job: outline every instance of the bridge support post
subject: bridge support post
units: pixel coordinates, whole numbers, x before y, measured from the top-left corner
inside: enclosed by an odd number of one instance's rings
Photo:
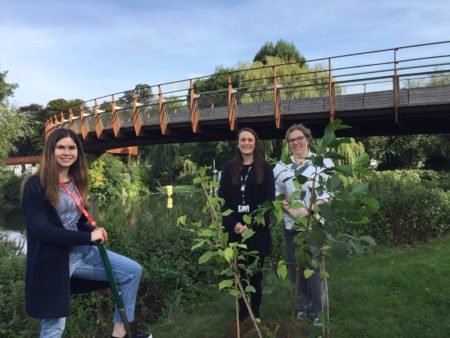
[[[228,74],[228,95],[227,99],[228,109],[228,119],[231,132],[232,131],[236,131],[237,129],[236,117],[235,106],[235,100],[234,93],[232,85],[231,74]]]
[[[63,129],[65,126],[65,117],[63,111],[61,111],[60,114],[60,124]]]
[[[136,135],[137,136],[143,136],[142,122],[138,111],[137,98],[135,90],[134,89],[132,93],[133,103],[133,115],[134,127]]]
[[[122,135],[121,130],[120,132],[121,126],[120,121],[116,110],[115,103],[115,98],[113,94],[112,96],[111,106],[112,112],[112,121],[114,134],[116,138],[122,137]]]
[[[192,129],[193,133],[198,133],[199,131],[199,114],[197,100],[195,92],[194,93],[193,81],[194,80],[190,79],[190,86],[189,91],[190,101],[190,105],[191,119]]]
[[[273,78],[274,98],[274,106],[275,124],[277,129],[281,129],[281,101],[280,92],[278,86],[277,79],[276,68],[277,67],[273,66]]]
[[[101,139],[103,136],[102,134],[103,130],[102,125],[100,119],[98,106],[96,98],[94,101],[94,114],[95,130],[97,137],[97,138]]]
[[[81,132],[83,139],[87,139],[89,133],[89,129],[87,125],[86,117],[84,113],[84,108],[83,104],[80,104],[80,110],[81,128]]]
[[[159,97],[159,108],[160,122],[160,126],[162,135],[167,135],[168,133],[168,121],[165,106],[163,99],[163,95],[161,87],[161,85],[158,85]]]

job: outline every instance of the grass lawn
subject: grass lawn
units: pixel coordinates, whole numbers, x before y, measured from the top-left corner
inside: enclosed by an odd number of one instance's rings
[[[328,264],[330,297],[331,337],[396,337],[418,338],[428,337],[439,338],[450,337],[450,235],[440,239],[413,247],[392,249],[378,248],[373,253],[360,257],[352,257],[342,264]],[[171,337],[226,338],[234,319],[234,299],[226,294],[217,292],[208,303],[196,304],[192,310],[180,311],[153,326],[151,330],[157,338]],[[290,311],[290,293],[287,287],[269,295],[264,295],[261,312],[263,319],[288,319]],[[311,336],[316,336],[321,333],[311,330]]]

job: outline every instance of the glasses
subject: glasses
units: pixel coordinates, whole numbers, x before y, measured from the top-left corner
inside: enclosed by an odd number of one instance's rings
[[[293,143],[297,142],[299,143],[305,139],[305,136],[300,136],[295,138],[289,139],[288,138],[288,143],[291,144],[295,144]]]

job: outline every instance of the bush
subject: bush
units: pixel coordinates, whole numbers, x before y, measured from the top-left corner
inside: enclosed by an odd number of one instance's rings
[[[380,209],[378,213],[370,217],[368,224],[361,226],[354,226],[350,224],[343,224],[342,228],[347,228],[347,232],[357,235],[367,234],[373,237],[379,244],[394,245],[411,244],[417,241],[424,241],[438,236],[450,230],[450,192],[441,189],[441,174],[428,170],[396,170],[392,171],[375,172],[369,180],[369,185],[372,195],[380,201]]]
[[[5,236],[0,234],[0,336],[5,338],[12,337],[30,337],[35,336],[40,324],[38,320],[26,316],[25,310],[24,291],[25,269],[25,255],[21,251],[21,246],[12,242],[7,240]]]
[[[96,195],[99,199],[103,201],[121,197],[136,197],[143,194],[148,193],[148,188],[142,183],[142,179],[145,173],[145,168],[135,165],[126,165],[118,158],[109,154],[104,154],[92,162],[89,166],[89,189],[90,193]]]
[[[22,179],[11,172],[0,172],[0,202],[10,204],[18,204],[20,201],[20,195],[21,185]]]
[[[166,209],[167,195],[161,195],[156,200],[153,195],[150,200],[130,201],[114,207],[110,205],[107,213],[101,213],[100,218],[107,229],[111,245],[111,249],[137,260],[144,268],[143,281],[150,289],[148,296],[155,292],[160,295],[156,301],[167,300],[176,292],[182,290],[182,302],[188,302],[204,295],[215,278],[212,271],[206,266],[198,266],[198,259],[202,253],[200,249],[191,253],[191,248],[193,240],[191,232],[176,226],[176,219],[187,211],[193,214],[199,214],[201,209],[194,206],[201,205],[202,195],[197,193],[178,193],[173,196],[173,209]],[[117,225],[113,227],[108,227],[113,223]]]

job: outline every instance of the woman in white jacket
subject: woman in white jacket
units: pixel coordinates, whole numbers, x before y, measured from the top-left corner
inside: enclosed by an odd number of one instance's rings
[[[286,138],[291,155],[291,163],[287,164],[278,162],[274,169],[276,196],[284,195],[286,199],[282,200],[284,230],[289,278],[294,285],[296,284],[297,266],[295,258],[296,245],[294,239],[298,232],[294,229],[295,219],[309,214],[315,206],[328,202],[330,196],[327,192],[320,189],[314,191],[315,196],[312,202],[311,190],[314,184],[317,188],[317,172],[325,180],[327,176],[323,173],[321,173],[323,169],[313,165],[309,159],[314,156],[309,147],[312,136],[311,131],[307,128],[300,124],[295,124],[288,129],[286,133]],[[303,268],[300,272],[300,288],[297,293],[299,296],[296,301],[297,311],[297,318],[309,317],[315,325],[321,326],[321,322],[317,315],[321,312],[321,300],[320,279],[321,278],[317,267],[309,278],[305,278]],[[299,189],[294,180],[296,171],[299,171],[306,179]],[[331,160],[325,158],[324,167],[330,167],[334,165]],[[317,243],[311,238],[308,243],[313,246]],[[304,205],[300,208],[295,205],[298,202]],[[317,254],[312,259],[317,260]]]

